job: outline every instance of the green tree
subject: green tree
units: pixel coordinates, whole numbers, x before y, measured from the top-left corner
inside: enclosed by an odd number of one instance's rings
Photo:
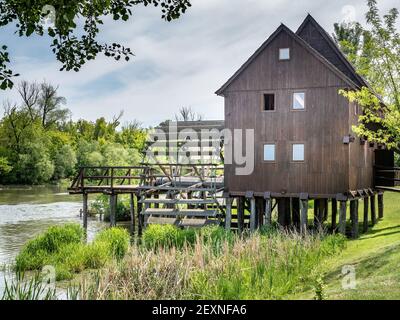
[[[77,163],[77,159],[76,154],[73,148],[69,145],[64,145],[58,150],[54,160],[54,179],[57,180],[70,177],[75,173],[75,167]]]
[[[78,71],[89,60],[95,59],[100,52],[117,60],[124,58],[128,61],[132,53],[130,49],[116,43],[109,44],[99,42],[98,37],[103,20],[111,16],[114,20],[127,21],[132,15],[132,11],[135,6],[139,5],[161,7],[162,18],[168,21],[179,18],[191,5],[189,0],[89,0],[71,0],[67,1],[61,0],[2,0],[0,4],[0,27],[10,26],[16,28],[15,32],[20,36],[31,36],[35,34],[41,36],[48,35],[51,39],[51,49],[62,64],[61,70],[71,70]],[[1,89],[11,88],[13,84],[11,78],[15,76],[7,66],[9,62],[7,48],[3,46],[3,50],[0,54],[0,73]],[[43,22],[49,19],[52,25],[47,27]]]
[[[400,139],[400,45],[400,36],[396,26],[398,20],[399,12],[397,8],[392,9],[381,18],[376,0],[367,0],[369,10],[366,15],[367,29],[362,29],[362,37],[357,47],[350,51],[355,55],[350,57],[357,69],[371,84],[371,88],[363,88],[358,91],[342,91],[342,94],[352,102],[356,103],[363,108],[363,113],[359,119],[359,125],[352,129],[358,136],[364,136],[371,141],[385,144],[389,148],[399,149]],[[336,39],[345,52],[349,43],[356,47],[354,32],[351,28],[346,30],[346,25],[342,24],[340,28],[336,28]],[[357,25],[358,32],[362,26]]]

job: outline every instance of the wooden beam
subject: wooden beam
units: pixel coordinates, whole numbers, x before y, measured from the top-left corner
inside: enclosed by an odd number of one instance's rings
[[[112,227],[116,226],[116,211],[117,199],[117,195],[115,194],[111,194],[110,197],[110,226]]]
[[[278,222],[281,226],[286,227],[288,227],[291,223],[291,217],[290,202],[290,198],[279,198],[277,199],[278,203]]]
[[[384,205],[383,192],[379,192],[378,195],[378,218],[381,219],[383,218],[384,214]]]
[[[300,202],[299,198],[291,198],[291,204],[292,218],[292,222],[294,226],[298,229],[300,228]]]
[[[83,227],[85,231],[85,233],[87,233],[88,221],[88,195],[89,194],[85,193],[83,195],[83,209],[82,213],[83,217]]]
[[[245,202],[245,198],[243,197],[238,197],[237,200],[237,212],[238,228],[239,232],[243,232],[244,228],[244,220]]]
[[[301,194],[300,197],[300,231],[303,235],[304,234],[307,232],[308,216],[308,195],[306,194]]]
[[[370,207],[371,215],[371,221],[372,225],[375,225],[376,223],[376,209],[375,198],[375,194],[372,194],[370,197],[370,203],[371,209]]]
[[[265,225],[270,226],[271,226],[272,220],[272,199],[270,193],[266,193],[264,194],[265,204]]]
[[[254,197],[253,196],[250,200],[250,231],[253,232],[256,230],[256,201]]]
[[[331,199],[332,210],[331,219],[331,224],[332,232],[335,233],[337,226],[337,200],[335,199]]]
[[[130,232],[132,236],[134,235],[135,231],[135,216],[134,199],[134,194],[132,193],[130,193],[130,220],[131,218],[130,225]]]
[[[354,240],[355,239],[357,238],[359,233],[358,230],[358,200],[351,200],[350,203],[350,210],[351,228],[351,236]]]
[[[337,198],[339,200],[340,204],[339,223],[338,230],[342,235],[346,235],[346,218],[347,204],[347,200],[340,200]]]
[[[226,230],[230,230],[231,229],[232,211],[232,206],[233,198],[228,197],[227,199],[226,197],[226,207],[225,224],[225,228]]]
[[[368,231],[368,227],[369,221],[368,222],[369,208],[369,199],[368,197],[364,197],[364,208],[363,227],[363,231],[364,233]]]

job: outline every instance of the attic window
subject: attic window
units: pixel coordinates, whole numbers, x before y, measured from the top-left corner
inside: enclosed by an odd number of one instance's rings
[[[264,94],[263,97],[263,110],[266,111],[271,111],[275,110],[275,95],[273,94]]]
[[[290,58],[290,49],[288,48],[280,48],[279,51],[279,60],[289,60]]]

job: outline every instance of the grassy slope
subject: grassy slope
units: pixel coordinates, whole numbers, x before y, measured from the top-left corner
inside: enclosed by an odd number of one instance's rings
[[[323,266],[325,274],[325,288],[327,299],[400,299],[400,194],[386,192],[384,199],[384,218],[369,231],[368,233],[361,235],[359,239],[348,241],[347,247],[340,255],[328,259]],[[356,289],[352,290],[344,290],[341,285],[343,277],[341,272],[344,265],[354,265],[356,272]],[[299,299],[309,299],[313,297],[313,292],[307,292],[299,296],[293,297]],[[361,200],[359,213],[361,221],[363,209]]]

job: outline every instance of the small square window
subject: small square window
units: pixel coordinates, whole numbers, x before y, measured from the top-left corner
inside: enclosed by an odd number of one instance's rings
[[[293,108],[294,110],[298,110],[305,109],[305,93],[303,92],[295,92],[293,96]]]
[[[288,48],[280,48],[279,51],[279,60],[289,60],[290,58],[290,49]]]
[[[293,144],[292,147],[292,160],[295,161],[304,161],[304,144]]]
[[[264,161],[275,161],[275,144],[265,144],[264,147]]]
[[[275,95],[273,94],[264,94],[264,98],[263,109],[265,111],[271,111],[275,110]]]

